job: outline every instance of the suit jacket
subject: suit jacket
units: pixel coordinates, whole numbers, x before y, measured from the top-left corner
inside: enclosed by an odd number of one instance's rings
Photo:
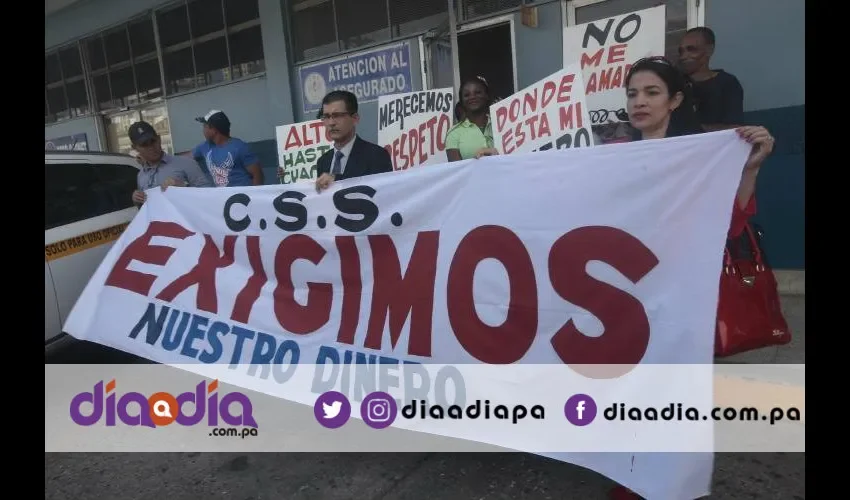
[[[355,136],[353,145],[343,173],[335,178],[340,180],[393,171],[392,162],[389,154],[384,148]],[[317,166],[317,177],[330,171],[336,148],[331,148],[318,159]]]

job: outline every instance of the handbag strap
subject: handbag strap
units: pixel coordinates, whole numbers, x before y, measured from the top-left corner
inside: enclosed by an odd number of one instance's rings
[[[725,274],[730,275],[737,274],[738,271],[735,265],[728,248],[724,248],[724,270]]]
[[[762,253],[759,242],[756,237],[751,224],[748,221],[745,225],[745,231],[747,234],[750,242],[750,246],[756,266],[756,271],[761,272],[765,270]]]

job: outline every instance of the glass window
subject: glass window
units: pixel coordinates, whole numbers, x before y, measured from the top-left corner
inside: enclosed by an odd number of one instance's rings
[[[89,104],[86,92],[79,46],[77,42],[46,53],[45,58],[45,123],[81,116],[89,112]]]
[[[94,176],[90,165],[84,164],[45,164],[45,230],[87,219],[97,215],[97,204],[92,189],[94,182]]]
[[[233,77],[237,78],[265,71],[264,59],[261,30],[260,26],[256,26],[238,31],[229,36],[230,49]]]
[[[107,64],[111,67],[117,66],[130,61],[130,49],[128,35],[126,26],[115,29],[104,34],[104,42]]]
[[[462,19],[467,20],[476,18],[503,11],[520,7],[523,4],[522,0],[460,0],[462,8]]]
[[[136,59],[152,54],[156,54],[156,46],[152,20],[150,17],[130,23],[128,28],[132,57]]]
[[[259,6],[257,0],[224,0],[225,13],[226,17],[226,23],[228,27],[234,27],[246,22],[253,21],[259,19]]]
[[[448,22],[448,2],[444,0],[391,0],[389,4],[392,35],[396,37],[423,32]]]
[[[191,35],[195,39],[211,33],[222,31],[224,28],[224,15],[221,0],[193,0],[188,3]]]
[[[163,54],[166,85],[166,94],[173,94],[224,82],[264,71],[264,58],[260,28],[258,0],[190,0],[186,3],[157,13],[158,28]]]
[[[294,4],[291,16],[291,22],[295,54],[296,59],[300,60],[324,56],[339,51],[337,40],[334,16],[333,1],[328,0],[322,3],[311,5],[306,2]]]
[[[108,213],[122,210],[133,207],[132,194],[137,189],[137,181],[138,169],[132,166],[116,164],[95,164],[93,167],[95,178],[93,189],[96,198],[102,200],[104,209],[108,209]]]
[[[163,49],[185,42],[189,41],[191,37],[189,26],[188,12],[186,4],[182,4],[177,7],[162,11],[157,13],[157,25],[159,33],[160,43]]]
[[[315,59],[343,51],[398,38],[405,38],[437,28],[448,21],[448,2],[444,0],[294,0],[289,2],[290,8],[288,16],[296,61]],[[523,0],[484,0],[488,2],[518,7]]]
[[[45,164],[45,230],[73,223],[129,208],[133,206],[131,196],[137,185],[137,168],[125,165],[69,163],[65,164]]]
[[[264,72],[265,68],[258,0],[185,0],[157,11],[128,21],[124,24],[94,35],[81,42],[52,50],[45,54],[45,124],[98,111],[112,111],[158,100],[167,95],[188,91]],[[93,102],[89,103],[85,80],[93,91]],[[159,38],[159,51],[154,30],[154,14]],[[83,69],[81,50],[87,61],[87,71]],[[333,0],[325,0],[331,7]]]
[[[335,0],[338,34],[343,50],[350,49],[383,41],[390,39],[388,12],[386,0]]]

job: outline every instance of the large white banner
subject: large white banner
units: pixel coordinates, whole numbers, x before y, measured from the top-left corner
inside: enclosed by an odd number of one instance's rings
[[[711,364],[721,260],[736,190],[749,147],[733,130],[714,133],[601,147],[506,155],[340,181],[321,194],[307,186],[150,190],[147,203],[109,252],[69,316],[64,330],[76,337],[115,347],[162,363],[181,364],[201,375],[240,385],[248,366],[267,366],[282,379],[291,365],[324,365],[330,361],[344,366],[408,364],[564,364],[585,379],[628,380],[606,394],[622,402],[639,387],[629,375],[637,364]],[[581,453],[561,448],[537,453],[591,468],[652,498],[696,498],[708,493],[712,467],[712,453]],[[301,386],[288,388],[293,400],[311,405],[320,394]],[[673,400],[682,388],[658,381],[651,390]],[[521,388],[523,381],[494,374],[492,383]],[[448,434],[445,424],[432,429],[422,422],[414,430]],[[587,365],[619,365],[614,371],[589,370]],[[500,446],[487,433],[470,439]]]
[[[418,166],[446,163],[446,138],[453,121],[454,104],[453,89],[445,88],[382,96],[378,100],[378,143],[388,151],[393,162],[393,170],[403,170]]]
[[[628,121],[625,109],[626,99],[625,78],[632,63],[643,57],[665,55],[666,5],[659,6],[564,28],[563,47],[564,67],[579,63],[583,71],[583,77],[590,115],[593,125]]]

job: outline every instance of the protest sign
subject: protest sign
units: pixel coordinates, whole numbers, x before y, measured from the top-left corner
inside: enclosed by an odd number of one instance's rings
[[[660,6],[577,25],[565,27],[563,41],[564,67],[577,63],[581,65],[592,125],[629,121],[625,110],[626,94],[624,87],[626,75],[632,63],[643,57],[665,55],[666,6]]]
[[[285,184],[314,181],[317,177],[317,162],[320,156],[332,147],[333,143],[321,119],[305,122],[276,126],[276,136],[279,164],[279,168],[283,169],[283,174],[280,178],[280,183]]]
[[[163,363],[181,364],[199,375],[238,385],[244,377],[275,377],[283,398],[312,406],[323,390],[304,383],[286,384],[292,373],[326,366],[375,373],[424,364],[566,365],[589,383],[604,377],[610,383],[646,364],[702,364],[711,372],[719,279],[730,218],[742,168],[751,148],[733,130],[617,145],[499,156],[339,181],[319,195],[309,186],[261,186],[209,190],[185,188],[150,191],[147,202],[107,255],[70,313],[63,330],[78,338],[104,344]],[[706,494],[712,471],[712,453],[579,453],[559,448],[538,453],[595,470],[652,498],[697,498]],[[421,420],[415,430],[456,437],[449,420],[439,420],[436,428]],[[510,432],[469,437],[489,444],[514,446]],[[614,400],[626,401],[639,385],[621,384],[612,389]],[[654,397],[676,400],[670,383],[651,384]],[[492,383],[522,391],[524,380],[505,380],[494,373]],[[617,373],[586,371],[588,365],[617,364]]]
[[[490,114],[493,125],[494,146],[502,154],[521,153],[541,150],[586,147],[594,145],[583,87],[582,77],[578,64],[573,64],[560,71],[491,106]]]
[[[378,141],[389,153],[393,161],[393,169],[400,170],[422,165],[432,165],[446,162],[445,144],[448,131],[451,127],[454,106],[453,89],[445,88],[385,96],[379,97],[378,130]]]

